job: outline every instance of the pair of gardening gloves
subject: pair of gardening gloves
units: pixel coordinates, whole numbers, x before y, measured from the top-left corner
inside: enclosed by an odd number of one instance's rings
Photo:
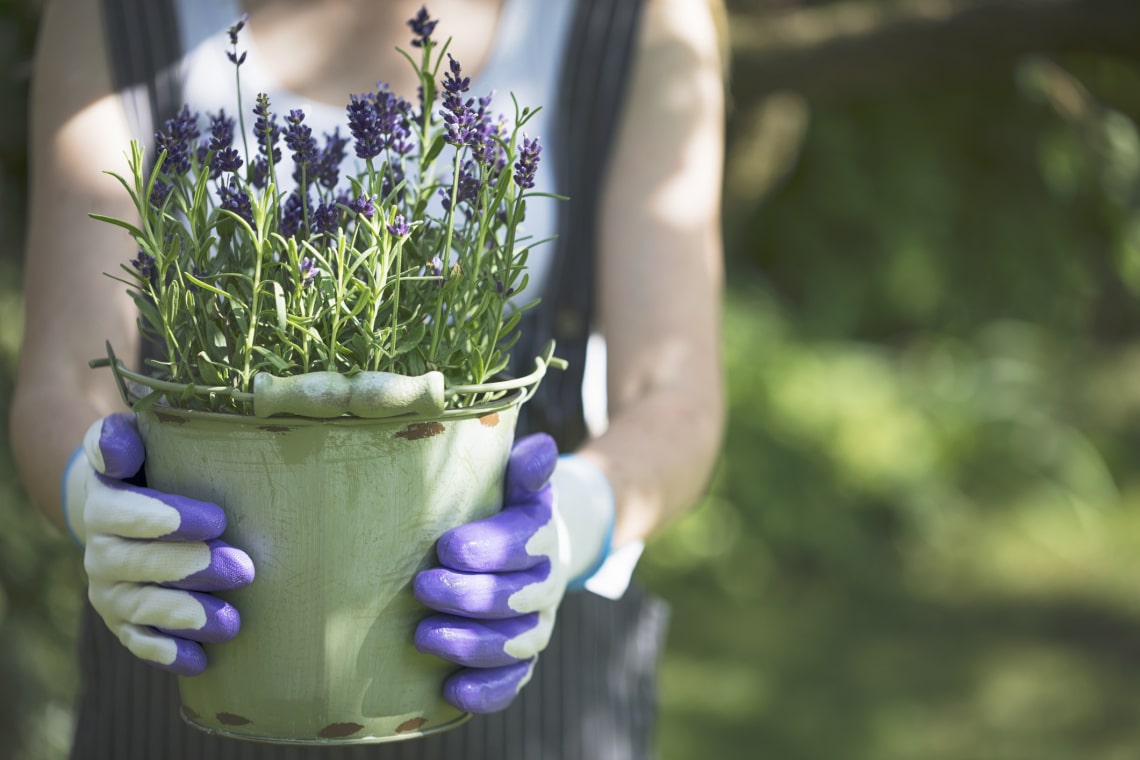
[[[506,474],[503,509],[488,519],[456,527],[440,538],[437,545],[438,566],[419,573],[414,581],[415,598],[433,611],[416,629],[415,647],[463,666],[444,683],[445,699],[462,711],[484,713],[503,710],[530,679],[537,657],[549,642],[559,604],[567,591],[582,588],[608,557],[614,520],[614,495],[603,473],[576,455],[559,456],[552,438],[538,433],[518,440],[511,451]],[[63,513],[75,538],[84,547],[91,605],[128,650],[140,659],[182,675],[198,675],[208,664],[201,643],[226,642],[238,634],[241,619],[237,609],[209,592],[240,588],[254,581],[254,565],[247,553],[220,540],[227,521],[219,506],[139,486],[145,452],[132,414],[113,414],[93,424],[66,468],[63,485]],[[618,597],[629,581],[626,577],[603,595]]]

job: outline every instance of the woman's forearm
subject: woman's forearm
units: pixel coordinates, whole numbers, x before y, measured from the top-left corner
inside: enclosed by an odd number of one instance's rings
[[[616,549],[637,540],[645,541],[699,502],[709,482],[716,463],[723,433],[724,421],[721,388],[711,386],[695,396],[676,390],[650,391],[616,415],[604,434],[586,444],[578,453],[598,466],[608,478],[616,499],[617,513],[613,544]]]
[[[92,421],[106,412],[98,408],[90,400],[65,393],[53,393],[48,387],[20,387],[13,398],[10,417],[10,438],[15,461],[27,492],[31,499],[52,522],[62,530],[67,530],[61,508],[61,485],[63,471],[71,455],[79,444],[85,431]]]

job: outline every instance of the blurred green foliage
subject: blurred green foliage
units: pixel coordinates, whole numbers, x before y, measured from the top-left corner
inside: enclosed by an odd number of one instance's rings
[[[811,104],[798,162],[785,182],[733,223],[724,337],[731,406],[724,455],[707,500],[652,543],[639,571],[642,580],[672,601],[675,615],[662,671],[661,753],[664,760],[772,758],[783,760],[1124,760],[1140,745],[1140,596],[1134,580],[1140,570],[1140,345],[1135,328],[1140,310],[1140,62],[1090,54],[1000,67],[983,81],[946,81],[936,89]],[[71,646],[82,585],[77,552],[31,510],[18,486],[6,439],[0,439],[0,726],[0,757],[59,759],[70,733],[69,700],[76,687]],[[0,91],[6,113],[23,113],[35,2],[0,4],[0,47],[13,63]],[[0,254],[0,420],[4,425],[21,328],[17,263]],[[4,221],[16,226],[21,214],[24,132],[10,125],[0,136]]]
[[[1136,755],[1140,624],[1140,472],[1137,468],[1138,360],[1137,222],[1140,218],[1139,62],[1088,56],[1057,63],[1033,58],[983,84],[974,81],[885,99],[813,104],[799,164],[787,182],[752,213],[731,257],[725,340],[731,409],[723,461],[706,503],[650,546],[640,575],[675,603],[675,618],[663,671],[662,757],[900,760],[1128,758]]]

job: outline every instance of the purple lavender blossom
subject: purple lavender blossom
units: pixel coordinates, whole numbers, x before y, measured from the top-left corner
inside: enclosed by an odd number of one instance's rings
[[[211,124],[210,129],[210,139],[207,147],[213,154],[210,163],[211,178],[216,179],[222,172],[236,172],[242,165],[243,161],[238,151],[232,147],[235,124],[233,117],[227,117],[223,108],[215,115],[210,115]]]
[[[384,143],[381,132],[379,115],[375,106],[373,94],[365,94],[360,96],[350,95],[350,102],[346,108],[348,119],[349,129],[355,141],[354,149],[357,157],[363,159],[375,158],[383,149]]]
[[[156,179],[153,185],[150,197],[150,203],[153,208],[158,209],[162,208],[170,194],[172,189],[172,185],[160,179]]]
[[[429,276],[442,280],[443,278],[442,262],[439,256],[436,255],[428,262],[427,269]]]
[[[410,231],[410,226],[403,215],[396,215],[392,223],[387,225],[387,229],[390,234],[396,237],[402,237],[407,235]]]
[[[366,196],[362,194],[347,204],[354,213],[362,215],[367,218],[372,218],[375,213],[375,196]]]
[[[455,146],[462,146],[470,143],[477,116],[472,108],[476,102],[473,98],[463,99],[462,95],[470,89],[470,77],[463,77],[459,62],[449,54],[449,71],[445,73],[443,83],[444,94],[442,107],[440,111],[446,128],[445,141]]]
[[[246,60],[247,51],[242,51],[239,56],[236,49],[238,41],[238,35],[244,27],[248,19],[248,13],[243,13],[240,19],[228,29],[228,33],[231,45],[233,49],[227,52],[227,57],[236,67],[240,67]]]
[[[208,146],[209,150],[216,152],[232,145],[234,135],[235,123],[234,118],[226,116],[224,109],[220,109],[217,114],[208,114],[210,121],[210,138]]]
[[[431,20],[425,6],[422,6],[415,17],[406,22],[416,36],[411,42],[411,46],[419,48],[431,44],[430,36],[433,32],[439,20]]]
[[[257,102],[253,110],[256,117],[254,128],[255,132],[258,136],[258,144],[259,154],[267,161],[277,165],[281,160],[281,152],[277,145],[281,134],[276,115],[270,111],[269,99],[267,93],[260,93],[257,97]]]
[[[333,235],[337,232],[340,213],[338,208],[335,202],[320,203],[312,212],[312,227],[314,234],[322,234]]]
[[[165,122],[163,128],[155,133],[155,147],[158,152],[166,151],[166,156],[162,172],[168,176],[182,175],[189,171],[191,164],[191,157],[196,147],[196,141],[200,134],[197,125],[199,114],[190,112],[188,105],[184,105],[177,115]]]
[[[408,153],[414,145],[410,139],[411,133],[411,104],[391,91],[387,84],[380,83],[375,98],[375,102],[380,121],[380,128],[385,138],[385,148],[393,151],[402,155]]]
[[[304,209],[308,204],[307,198],[304,198],[295,190],[286,200],[282,212],[279,228],[280,233],[286,238],[294,237],[300,232],[304,222],[303,217]]]
[[[316,266],[316,260],[306,256],[301,259],[300,266],[301,282],[302,286],[311,286],[315,280],[322,272],[320,268]]]
[[[341,135],[337,126],[332,134],[325,134],[325,146],[318,154],[315,164],[315,170],[316,180],[324,187],[331,190],[336,188],[339,180],[340,167],[345,157],[348,140]]]
[[[505,118],[501,114],[496,122],[492,120],[489,113],[489,108],[494,96],[493,92],[478,100],[479,105],[475,118],[475,123],[470,141],[473,157],[477,162],[486,167],[496,169],[495,175],[505,166],[506,156],[502,143],[506,133]]]
[[[523,142],[518,160],[515,164],[514,180],[521,189],[530,189],[534,187],[534,178],[540,158],[541,148],[537,137],[532,140],[528,139],[524,136]]]
[[[153,279],[156,273],[155,266],[155,257],[147,254],[140,249],[135,258],[130,261],[131,266],[137,271],[142,278],[147,279]]]
[[[456,191],[456,201],[459,205],[466,203],[473,207],[478,206],[479,192],[482,186],[478,174],[478,170],[474,162],[468,160],[463,163],[460,169]],[[444,210],[450,212],[452,208],[451,197],[451,187],[440,188],[440,193]]]
[[[211,178],[217,178],[221,173],[230,172],[235,172],[243,165],[243,161],[238,150],[232,147],[228,147],[223,149],[214,155],[211,161],[210,167],[211,171]]]
[[[346,108],[350,130],[355,142],[354,149],[357,157],[364,159],[374,158],[386,149],[405,155],[413,146],[410,137],[411,106],[408,102],[391,92],[387,85],[379,84],[378,92],[350,96],[350,102]]]
[[[263,156],[258,156],[253,162],[250,173],[249,180],[252,185],[259,189],[265,189],[267,185],[269,176],[269,161]]]
[[[248,21],[249,14],[244,12],[238,21],[228,29],[228,33],[231,44],[236,46],[238,41],[238,35],[242,30]]]
[[[292,109],[286,118],[287,126],[284,139],[287,147],[294,152],[292,156],[295,167],[293,176],[298,185],[303,185],[307,181],[306,170],[316,162],[318,155],[317,143],[313,137],[311,128],[303,124],[305,115],[302,109]]]
[[[220,200],[220,208],[233,213],[240,217],[252,226],[254,224],[251,200],[247,192],[240,187],[235,178],[231,177],[229,183],[220,187],[218,191]]]

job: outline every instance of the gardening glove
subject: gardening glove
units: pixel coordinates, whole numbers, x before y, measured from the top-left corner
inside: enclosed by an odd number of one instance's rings
[[[93,424],[68,464],[63,477],[63,512],[73,536],[85,550],[84,562],[89,581],[89,596],[92,606],[127,649],[142,660],[181,675],[196,675],[206,667],[206,656],[199,642],[224,642],[236,636],[241,622],[236,608],[207,592],[232,589],[248,585],[255,577],[249,555],[217,539],[227,526],[224,514],[219,506],[126,483],[141,472],[145,452],[132,414],[120,413],[108,416]]]
[[[614,495],[604,475],[585,459],[572,455],[559,458],[555,442],[546,434],[537,434],[519,440],[512,449],[506,472],[503,510],[489,518],[461,526],[443,534],[436,547],[440,566],[420,572],[413,583],[417,600],[437,612],[419,623],[414,641],[417,649],[465,666],[445,682],[444,697],[454,706],[466,712],[487,713],[505,709],[530,678],[538,655],[549,643],[558,606],[567,590],[580,590],[608,556],[614,523]]]

